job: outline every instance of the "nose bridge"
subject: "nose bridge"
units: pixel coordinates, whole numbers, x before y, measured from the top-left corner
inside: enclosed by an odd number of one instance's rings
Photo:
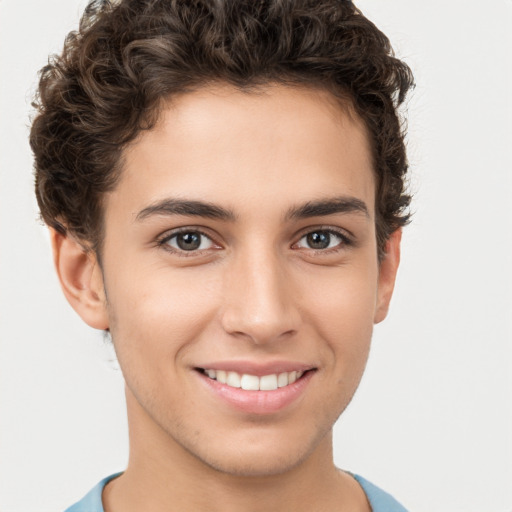
[[[254,244],[235,256],[230,271],[229,277],[226,281],[223,321],[224,329],[231,334],[248,337],[255,343],[261,344],[276,340],[284,335],[293,333],[298,327],[299,315],[294,300],[293,289],[293,283],[287,274],[285,262],[272,247],[264,244]]]

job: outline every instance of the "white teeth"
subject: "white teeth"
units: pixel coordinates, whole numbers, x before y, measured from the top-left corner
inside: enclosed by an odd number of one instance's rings
[[[256,390],[256,391],[260,389],[260,379],[256,376],[245,374],[241,376],[241,388],[245,390]]]
[[[260,390],[267,390],[265,391],[276,390],[278,387],[277,376],[276,374],[272,374],[270,375],[266,375],[261,377],[260,380]]]
[[[278,377],[277,381],[278,387],[284,387],[288,385],[289,383],[288,377],[288,373],[286,372],[279,374]]]
[[[241,388],[245,390],[256,391],[260,390],[265,391],[270,391],[278,389],[294,383],[305,373],[301,371],[284,372],[279,374],[273,374],[265,375],[260,377],[248,374],[242,374],[232,371],[205,369],[204,372],[210,378],[234,388]]]
[[[228,372],[227,375],[226,384],[229,386],[236,388],[240,388],[241,386],[241,378],[239,374],[235,372]]]

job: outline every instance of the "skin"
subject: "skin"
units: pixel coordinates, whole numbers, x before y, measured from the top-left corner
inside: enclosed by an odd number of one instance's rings
[[[385,319],[399,262],[400,231],[390,237],[383,260],[378,262],[375,231],[375,186],[369,142],[363,124],[349,108],[341,108],[328,93],[310,89],[269,85],[257,93],[244,93],[225,85],[215,85],[182,96],[165,106],[155,129],[142,133],[125,152],[121,179],[114,191],[104,197],[105,236],[100,265],[94,255],[71,237],[52,232],[56,267],[67,299],[90,326],[110,330],[125,380],[130,439],[130,461],[125,473],[106,487],[103,497],[106,512],[145,510],[244,511],[280,510],[365,511],[371,510],[356,480],[335,468],[332,458],[332,426],[353,396],[365,368],[374,324]],[[243,361],[262,363],[286,360],[313,368],[304,392],[292,404],[272,414],[250,414],[234,408],[209,392],[197,370],[215,361]],[[226,218],[206,216],[194,203],[185,213],[175,213],[175,200],[206,202],[230,213]],[[175,229],[200,234],[201,246],[193,251],[179,250]],[[305,211],[304,205],[319,202],[346,206],[339,211]],[[307,235],[312,233],[330,238],[329,248],[313,249]]]

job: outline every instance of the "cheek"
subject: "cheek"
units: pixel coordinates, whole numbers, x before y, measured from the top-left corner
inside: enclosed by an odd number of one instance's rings
[[[303,305],[303,317],[306,323],[313,327],[320,339],[325,341],[319,345],[326,360],[332,362],[332,370],[336,372],[336,378],[343,388],[357,386],[365,366],[369,351],[372,334],[377,290],[377,272],[372,270],[373,266],[367,266],[359,271],[338,268],[338,272],[317,279],[317,286],[309,290],[306,301]]]
[[[325,393],[322,405],[322,413],[317,417],[329,419],[330,424],[334,423],[346,408],[352,399],[358,387],[364,372],[368,358],[373,330],[373,307],[375,299],[375,294],[372,288],[365,288],[362,283],[356,288],[340,283],[338,288],[318,301],[318,307],[314,313],[317,332],[322,340],[321,349],[326,366],[324,374],[329,392]]]
[[[361,338],[365,340],[372,331],[373,319],[375,312],[377,293],[377,270],[370,266],[354,266],[345,267],[322,273],[318,273],[307,288],[303,289],[301,295],[304,299],[302,307],[310,322],[322,329],[328,339],[340,337],[348,342]]]
[[[109,301],[109,315],[112,335],[120,361],[128,357],[141,361],[152,362],[155,368],[171,363],[183,356],[189,346],[214,316],[217,306],[216,283],[205,276],[192,275],[186,271],[174,272],[164,268],[153,268],[146,272],[132,273],[128,276],[121,275],[121,271],[112,274],[113,279],[106,284]],[[124,284],[116,287],[115,282]]]

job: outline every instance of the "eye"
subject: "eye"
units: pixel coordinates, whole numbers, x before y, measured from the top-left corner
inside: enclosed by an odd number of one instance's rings
[[[317,250],[323,250],[332,249],[341,245],[349,243],[348,239],[339,233],[329,230],[317,230],[308,233],[301,237],[299,241],[296,245],[296,247],[301,248]]]
[[[206,235],[198,231],[183,231],[167,237],[160,243],[163,245],[169,246],[172,250],[190,252],[211,249],[214,245],[213,241]]]

